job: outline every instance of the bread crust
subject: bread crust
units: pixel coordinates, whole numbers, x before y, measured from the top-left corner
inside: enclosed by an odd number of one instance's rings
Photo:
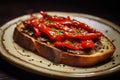
[[[23,30],[24,25],[21,23],[18,25],[17,26],[14,31],[13,38],[15,42],[24,48],[34,52],[37,51],[38,55],[39,55],[51,61],[56,63],[60,63],[72,66],[78,66],[85,67],[92,66],[96,64],[98,64],[111,57],[113,54],[115,50],[115,46],[112,43],[107,37],[103,36],[100,38],[102,46],[100,49],[96,50],[94,49],[92,50],[88,53],[80,54],[82,53],[76,54],[78,53],[71,53],[67,51],[64,51],[53,46],[49,44],[47,44],[36,39],[24,33]]]
[[[16,43],[17,43],[21,46],[31,51],[35,51],[36,50],[34,40],[36,39],[34,39],[28,35],[22,32],[22,28],[25,26],[23,24],[19,24],[15,29],[14,31],[13,38]]]

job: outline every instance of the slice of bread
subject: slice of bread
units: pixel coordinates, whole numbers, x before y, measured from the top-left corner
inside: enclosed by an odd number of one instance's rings
[[[93,49],[86,51],[67,50],[67,51],[54,47],[50,42],[47,42],[41,41],[40,37],[39,39],[33,37],[29,34],[28,33],[30,32],[25,32],[24,29],[25,25],[24,27],[23,23],[19,23],[21,24],[18,24],[14,31],[13,37],[14,41],[22,47],[24,47],[24,48],[34,52],[37,51],[38,55],[39,55],[51,61],[56,63],[60,63],[72,66],[80,66],[85,67],[92,66],[96,64],[100,64],[99,63],[104,61],[112,56],[115,50],[115,47],[109,39],[103,35],[101,36],[99,40],[95,42],[95,47]]]

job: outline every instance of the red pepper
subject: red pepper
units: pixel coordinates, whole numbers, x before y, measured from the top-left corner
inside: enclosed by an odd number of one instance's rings
[[[96,30],[97,29],[94,29],[86,24],[81,22],[76,22],[76,26],[80,27],[88,31],[89,32],[96,33],[98,33],[103,34],[101,32]]]
[[[70,19],[70,17],[65,17],[53,16],[49,15],[46,13],[42,11],[40,11],[40,13],[43,17],[39,19],[34,16],[31,14],[30,20],[27,20],[22,23],[25,25],[26,27],[26,25],[30,26],[30,27],[33,31],[36,37],[40,36],[42,34],[40,33],[45,34],[51,39],[54,40],[54,44],[56,47],[60,47],[76,50],[81,50],[91,48],[95,47],[94,46],[94,44],[93,39],[98,38],[103,34],[99,31],[98,31],[83,23],[75,20]]]
[[[83,34],[85,33],[74,34],[66,32],[64,33],[67,38],[80,39],[84,40],[88,40],[98,38],[101,36],[101,33],[89,33]]]
[[[34,14],[30,14],[30,20],[36,19],[35,15],[34,17],[33,15]]]
[[[61,21],[66,20],[70,20],[70,19],[69,15],[68,17],[61,17],[48,15],[48,14],[42,11],[40,11],[40,14],[44,17],[48,18],[49,20],[56,21]]]
[[[36,37],[40,36],[41,32],[49,36],[51,39],[56,40],[58,41],[63,40],[65,39],[63,34],[58,34],[57,31],[59,30],[54,31],[49,27],[48,27],[42,23],[41,22],[40,24],[38,19],[32,19],[34,20],[26,21],[24,23],[25,25],[29,25],[32,30],[33,30]]]
[[[60,30],[53,31],[51,28],[41,24],[40,25],[39,23],[38,28],[41,32],[46,34],[47,35],[52,39],[57,41],[61,41],[66,39],[65,38],[64,34],[62,34],[56,32]]]
[[[41,32],[47,35],[52,39],[55,39],[56,35],[57,34],[53,31],[52,30],[51,28],[47,27],[43,24],[39,24],[37,27]]]
[[[64,21],[59,21],[58,24],[61,24],[65,25],[70,26],[70,25],[75,27],[78,28],[82,28],[89,32],[95,33],[99,33],[103,34],[101,32],[94,29],[89,26],[88,25],[81,22],[80,22],[73,20],[66,20]]]
[[[81,46],[86,49],[91,48],[95,47],[94,46],[94,42],[91,40],[84,40],[86,41],[81,41]]]
[[[25,27],[29,25],[31,25],[30,22],[30,20],[27,20],[22,22],[23,23]]]
[[[32,19],[34,20],[29,20],[23,21],[23,23],[25,26],[30,28],[34,33],[36,37],[40,36],[41,33],[38,28],[34,27],[37,26],[38,22],[37,24],[36,20]]]
[[[66,21],[62,21],[56,22],[55,21],[51,23],[46,24],[49,26],[55,26],[57,28],[62,29],[66,31],[69,32],[73,32],[73,30],[68,30],[68,26],[67,29],[67,31],[65,27],[63,27],[64,25],[71,26],[78,28],[82,28],[91,33],[95,33],[103,35],[102,34],[101,32],[96,30],[85,24],[84,23],[71,20],[64,20]]]
[[[55,40],[58,41],[62,41],[66,40],[66,36],[65,38],[64,34],[60,34],[56,36]]]
[[[41,33],[38,28],[34,27],[33,26],[33,30],[34,32],[36,37],[40,36],[41,34]]]
[[[31,27],[32,27],[36,37],[40,36],[41,32],[37,27],[39,23],[39,19],[34,19],[30,20]]]
[[[79,44],[76,45],[78,46],[73,45],[73,43],[69,43],[58,41],[57,41],[53,44],[57,47],[68,48],[68,49],[79,50],[83,49],[81,45]]]
[[[87,41],[82,41],[79,43],[73,43],[69,41],[63,41],[65,42],[57,41],[53,44],[57,47],[61,47],[70,49],[79,50],[91,48],[95,47],[94,46],[94,42],[91,40],[85,40]]]
[[[71,33],[76,32],[75,29],[75,27],[72,27],[66,26],[62,24],[64,22],[62,21],[58,21],[60,22],[53,21],[55,22],[45,24],[46,26],[51,27],[55,27],[55,28],[63,30],[67,32],[73,32]]]
[[[47,16],[47,13],[43,12],[45,11],[40,11],[40,13],[43,17]]]
[[[69,25],[73,25],[78,27],[76,28],[80,27],[90,32],[92,32],[97,33],[95,32],[100,33],[102,32],[96,30],[85,24],[81,22],[73,20],[71,20],[69,16],[67,18],[63,17],[53,16],[49,15],[46,13],[42,11],[40,11],[40,13],[43,17],[47,17],[49,19],[53,21],[60,21],[59,24]]]

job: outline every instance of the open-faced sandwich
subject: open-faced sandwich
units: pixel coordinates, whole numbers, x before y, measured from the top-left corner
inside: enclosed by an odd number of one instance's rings
[[[14,41],[22,47],[31,51],[36,52],[37,52],[37,54],[53,62],[57,63],[64,64],[72,66],[81,66],[83,67],[92,66],[96,64],[98,64],[104,61],[112,56],[115,50],[115,47],[110,40],[99,31],[93,28],[82,22],[72,19],[68,16],[69,17],[56,16],[52,16],[42,11],[40,11],[40,15],[42,15],[43,16],[39,18],[32,15],[29,16],[31,17],[27,20],[23,21],[19,24],[16,27],[14,31],[13,37]]]

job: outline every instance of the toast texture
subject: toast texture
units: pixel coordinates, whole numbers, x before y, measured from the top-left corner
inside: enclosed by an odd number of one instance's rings
[[[99,40],[95,42],[95,45],[93,49],[87,51],[71,50],[63,50],[55,47],[48,41],[49,42],[45,42],[41,41],[41,38],[37,38],[33,37],[29,34],[27,33],[23,30],[25,26],[24,26],[22,22],[19,24],[18,24],[14,31],[13,37],[14,41],[22,47],[33,52],[36,52],[37,50],[37,54],[53,62],[60,64],[64,64],[72,66],[84,67],[93,66],[102,62],[109,58],[113,55],[115,50],[115,46],[113,44],[108,38],[103,35],[99,38]]]

